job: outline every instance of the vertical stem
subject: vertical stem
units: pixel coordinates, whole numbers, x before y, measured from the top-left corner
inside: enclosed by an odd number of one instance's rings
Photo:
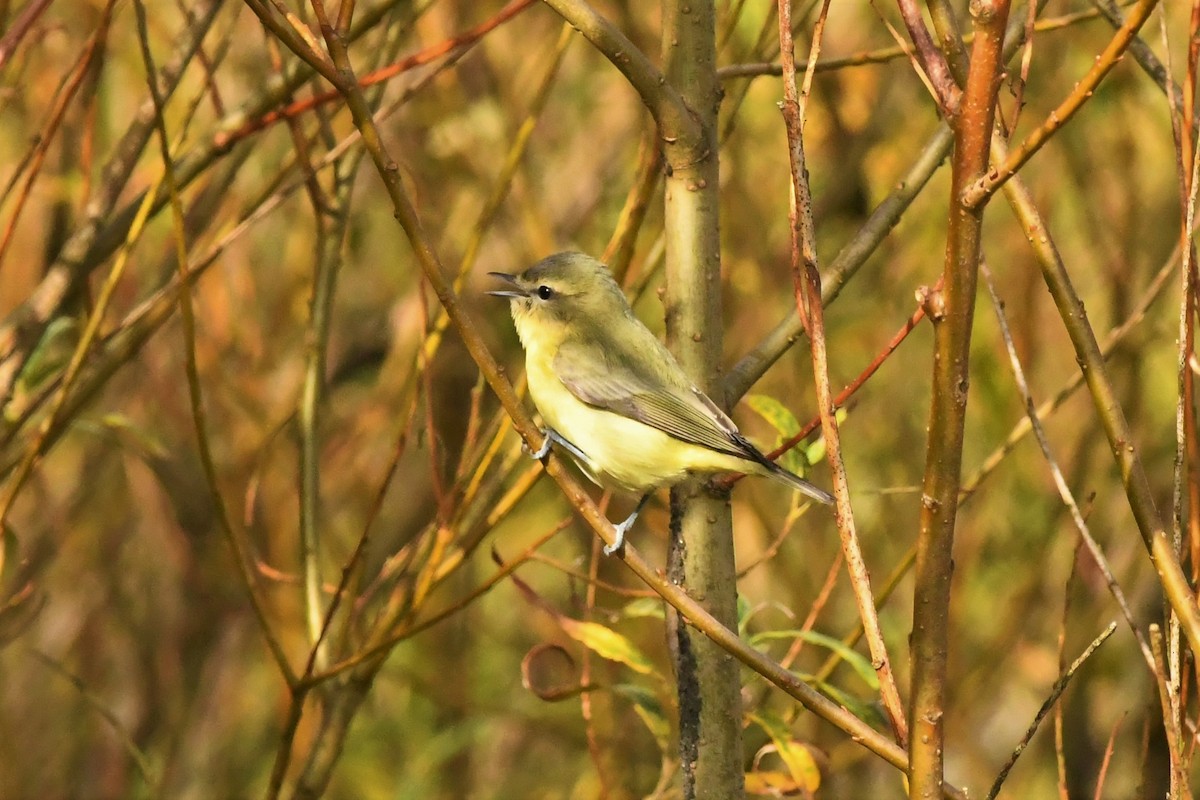
[[[1180,723],[1180,708],[1179,699],[1169,673],[1170,669],[1166,661],[1164,636],[1160,626],[1152,623],[1149,628],[1149,636],[1156,669],[1156,682],[1159,693],[1162,715],[1170,762],[1170,787],[1167,797],[1171,800],[1192,800],[1184,759],[1185,745]]]
[[[715,70],[715,11],[711,0],[665,0],[663,4],[663,67],[667,81],[681,96],[702,130],[702,147],[685,149],[666,139],[665,219],[667,292],[666,323],[670,348],[699,387],[711,393],[720,386],[717,374],[721,355],[718,173],[715,128],[720,89]],[[687,625],[675,624],[674,628],[680,710],[680,742],[685,798],[728,798],[741,796],[743,787],[739,666],[725,651]],[[671,580],[682,583],[723,624],[736,630],[736,575],[728,498],[707,493],[699,482],[681,484],[672,494],[673,521],[669,560]]]
[[[299,509],[300,549],[305,617],[310,645],[317,648],[315,665],[318,670],[327,666],[325,648],[318,645],[323,636],[325,613],[322,594],[321,550],[319,521],[320,509],[320,422],[323,405],[327,353],[334,297],[338,278],[353,182],[361,156],[354,156],[337,165],[334,192],[324,200],[331,205],[331,224],[320,221],[319,251],[310,299],[303,384],[298,413],[301,440]]]
[[[378,659],[338,684],[336,692],[329,692],[329,698],[322,717],[318,734],[313,743],[305,766],[297,780],[291,796],[292,800],[316,800],[325,795],[334,767],[338,763],[350,726],[367,695],[382,661]]]
[[[969,351],[980,250],[982,211],[965,207],[960,192],[985,171],[993,123],[1004,29],[1009,9],[1008,0],[983,0],[971,4],[976,36],[956,136],[943,292],[933,294],[930,317],[935,329],[932,396],[916,562],[912,648],[911,739],[909,769],[912,797],[933,798],[941,794],[944,759],[944,708],[953,542],[956,518],[969,371]]]

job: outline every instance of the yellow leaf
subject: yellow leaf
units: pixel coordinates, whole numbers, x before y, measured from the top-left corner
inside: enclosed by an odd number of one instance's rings
[[[625,637],[598,623],[584,622],[564,617],[558,620],[568,635],[605,659],[622,663],[642,674],[651,674],[654,670],[653,664]]]
[[[792,736],[789,726],[782,720],[772,715],[764,714],[749,714],[749,718],[758,725],[771,739],[771,744],[766,747],[774,750],[786,767],[797,789],[814,792],[819,788],[821,780],[820,769],[808,747]]]
[[[775,797],[800,793],[802,789],[790,775],[784,772],[776,771],[756,771],[745,774],[744,779],[746,794]]]
[[[780,758],[788,768],[789,772],[798,785],[810,792],[814,792],[819,788],[821,781],[820,770],[812,754],[804,744],[794,738],[781,742],[775,742]]]

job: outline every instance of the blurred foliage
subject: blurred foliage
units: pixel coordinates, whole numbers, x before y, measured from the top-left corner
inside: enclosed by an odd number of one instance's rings
[[[177,313],[157,327],[127,321],[173,274],[174,225],[159,211],[133,246],[100,333],[143,332],[145,342],[122,354],[107,337],[86,363],[112,358],[111,373],[92,378],[7,518],[0,605],[0,798],[245,797],[263,794],[281,746],[290,696],[268,651],[211,503],[196,445]],[[325,794],[331,798],[560,798],[674,796],[673,695],[663,613],[616,559],[597,559],[597,540],[573,519],[508,579],[397,645],[366,685]],[[454,516],[465,491],[483,515],[529,467],[452,332],[427,364],[416,355],[438,312],[370,168],[355,174],[328,339],[327,386],[319,418],[321,576],[331,592],[366,526],[372,530],[346,635],[329,646],[347,658],[391,601],[408,605],[395,630],[417,627],[485,585],[500,559],[516,558],[568,516],[555,487],[542,480],[494,528]],[[515,375],[521,362],[506,307],[482,296],[488,270],[516,271],[557,249],[603,252],[635,176],[649,116],[617,71],[575,35],[494,221],[480,224],[505,159],[552,60],[562,22],[540,3],[493,31],[447,68],[444,56],[385,83],[382,107],[407,97],[381,127],[444,263],[456,267],[475,234],[484,240],[462,295]],[[182,190],[190,255],[205,254],[281,185],[294,188],[222,249],[194,287],[197,362],[220,489],[237,529],[253,546],[271,627],[298,673],[309,651],[298,545],[301,387],[312,334],[308,310],[327,217],[304,188],[304,170],[351,133],[348,114],[334,102],[239,137]],[[1092,561],[1083,555],[1035,444],[1023,440],[962,508],[957,542],[947,778],[978,793],[989,785],[1061,670],[1118,612]],[[109,178],[103,169],[148,93],[132,3],[89,0],[51,2],[0,67],[0,316],[28,301],[67,240],[89,221],[88,195]],[[1127,57],[1079,114],[1024,170],[1101,337],[1130,313],[1180,238],[1177,167],[1166,98]],[[746,480],[732,496],[747,636],[867,719],[879,719],[862,645],[823,669],[858,619],[844,574],[806,624],[840,550],[831,514],[793,507],[778,485]],[[817,73],[805,131],[822,259],[830,261],[899,180],[937,126],[936,106],[903,58]],[[790,309],[787,152],[776,77],[729,79],[722,111],[721,185],[726,363],[748,352]],[[855,514],[877,593],[914,543],[928,406],[931,336],[923,323],[852,400],[842,428]],[[1108,737],[1116,735],[1105,797],[1162,796],[1166,760],[1154,681],[1124,627],[1077,674],[1061,705],[1069,794],[1092,796]],[[941,272],[949,176],[941,169],[826,313],[834,389],[856,377],[914,310],[914,292]],[[814,791],[818,797],[903,797],[902,776],[746,673],[746,764],[752,789]],[[237,128],[295,60],[275,49],[248,8],[225,4],[171,99],[164,120],[182,160]],[[1143,625],[1162,616],[1159,592],[1088,396],[1078,392],[1045,422],[1057,456]],[[1162,510],[1171,508],[1178,310],[1173,286],[1114,352],[1110,364]],[[1018,225],[999,200],[987,214],[985,245],[1036,400],[1048,399],[1078,367]],[[5,409],[4,474],[26,450],[114,260],[103,257],[66,300]],[[363,72],[447,41],[498,12],[501,4],[427,0],[416,3],[359,3],[357,18],[381,12],[350,50]],[[1024,414],[984,293],[976,323],[964,474],[972,475]],[[1042,122],[1110,40],[1111,27],[1088,16],[1036,35],[1016,139]],[[733,415],[764,448],[814,414],[811,366],[803,343],[777,362]],[[894,7],[861,2],[832,4],[821,56],[835,58],[893,46]],[[721,65],[772,59],[773,3],[721,3]],[[1047,722],[1005,785],[1009,797],[1051,797],[1057,782],[1053,731]],[[651,327],[661,329],[657,196],[638,237],[630,278],[649,282],[635,307]],[[879,612],[904,693],[913,586],[903,576]],[[639,2],[605,2],[598,7],[648,53],[657,53],[657,11]],[[151,49],[161,67],[194,17],[161,0],[148,4]],[[289,787],[323,730],[323,688],[307,696],[292,747]],[[661,497],[631,535],[634,545],[662,563],[666,515]],[[145,147],[115,208],[123,209],[163,173],[155,144]],[[1172,2],[1163,10],[1175,65],[1182,71],[1187,8]],[[1079,0],[1050,0],[1043,19],[1088,10]],[[801,3],[798,45],[807,48],[815,6]],[[93,35],[104,41],[85,70],[76,66]],[[328,88],[307,80],[291,94],[302,101]],[[0,4],[0,33],[25,9]],[[394,453],[400,456],[376,515],[373,509]],[[430,548],[444,528],[453,537],[439,561]],[[1014,114],[1011,83],[1001,98],[1007,120]]]

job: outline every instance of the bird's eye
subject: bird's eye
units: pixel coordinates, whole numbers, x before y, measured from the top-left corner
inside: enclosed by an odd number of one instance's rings
[[[546,285],[540,285],[537,290],[537,294],[541,299],[546,300],[550,299],[555,293],[551,287]]]

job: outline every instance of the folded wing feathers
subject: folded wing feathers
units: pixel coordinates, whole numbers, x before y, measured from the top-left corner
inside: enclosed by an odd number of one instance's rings
[[[656,376],[639,374],[632,358],[617,362],[598,343],[576,340],[562,344],[554,360],[555,373],[572,394],[590,405],[608,409],[656,428],[678,439],[733,456],[769,465],[769,461],[739,432],[730,418],[710,399],[687,381],[682,373]]]

